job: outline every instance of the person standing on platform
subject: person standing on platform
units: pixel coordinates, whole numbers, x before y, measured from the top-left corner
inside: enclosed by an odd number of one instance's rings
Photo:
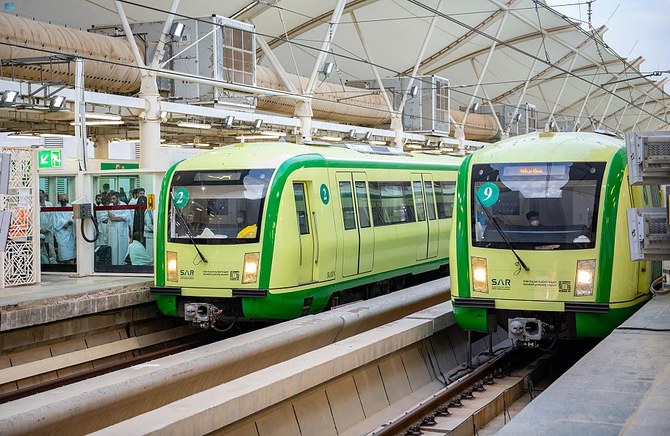
[[[76,259],[76,248],[75,231],[73,211],[61,211],[53,213],[52,220],[52,224],[55,234],[54,234],[57,245],[57,257],[59,262],[64,263],[74,263]],[[70,207],[67,194],[60,194],[58,198],[60,207]]]
[[[144,209],[144,229],[143,233],[144,239],[144,244],[146,248],[147,252],[151,259],[151,264],[153,264],[154,254],[154,222],[152,210],[148,209]],[[147,203],[147,199],[143,194],[140,198],[146,208]]]
[[[120,187],[119,190],[119,200],[125,204],[129,203],[128,202],[127,194],[125,192],[123,187]]]
[[[131,265],[142,265],[147,266],[153,264],[153,257],[149,255],[148,250],[142,242],[143,236],[139,231],[135,231],[133,235],[133,240],[129,246],[127,252],[127,256],[130,259]]]
[[[48,263],[56,263],[56,256],[54,240],[54,235],[52,223],[52,212],[40,212],[40,228],[41,244],[46,250],[47,258],[51,261]],[[39,192],[39,201],[40,207],[53,207],[52,203],[46,200],[46,195],[44,190],[40,189]]]
[[[95,213],[96,219],[98,223],[98,237],[95,243],[96,247],[104,245],[109,245],[108,236],[108,211],[96,210]],[[105,206],[103,194],[97,194],[95,198],[95,208]]]
[[[125,258],[127,253],[129,242],[129,230],[132,224],[132,213],[128,210],[114,210],[108,212],[109,224],[108,232],[109,236],[109,243],[112,253],[112,265],[121,265],[125,264]],[[111,193],[111,206],[125,206],[126,204],[121,201],[118,193]]]

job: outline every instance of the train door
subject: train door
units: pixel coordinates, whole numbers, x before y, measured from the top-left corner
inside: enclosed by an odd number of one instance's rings
[[[340,194],[340,200],[342,211],[342,220],[344,229],[342,238],[343,244],[342,269],[342,276],[346,277],[370,271],[372,270],[374,246],[374,236],[371,221],[367,182],[365,173],[351,173],[337,172],[336,177]]]
[[[312,282],[314,278],[313,273],[315,263],[314,254],[314,233],[312,228],[310,207],[307,192],[307,185],[303,182],[294,182],[293,186],[299,237],[299,272],[298,283],[305,283]]]
[[[371,224],[370,206],[367,183],[367,178],[365,173],[353,173],[353,177],[355,189],[354,191],[357,208],[358,227],[359,239],[359,256],[358,273],[370,272],[373,268],[374,240],[374,231]]]
[[[418,228],[417,233],[417,243],[416,260],[423,260],[427,258],[428,248],[428,227],[426,213],[423,183],[421,174],[412,174],[411,177],[412,187],[417,221],[421,224]]]
[[[436,213],[436,207],[434,191],[433,187],[432,176],[428,174],[425,174],[421,177],[423,178],[425,201],[427,215],[428,233],[427,256],[429,258],[436,257],[438,252],[439,236],[439,226]]]
[[[417,221],[421,223],[417,235],[417,251],[416,260],[422,260],[437,256],[439,231],[436,216],[435,200],[433,191],[432,176],[428,174],[412,174],[411,176],[416,212]]]

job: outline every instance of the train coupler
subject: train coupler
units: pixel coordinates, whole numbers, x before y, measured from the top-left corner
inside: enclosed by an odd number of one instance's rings
[[[184,319],[192,324],[194,324],[204,329],[212,328],[217,321],[222,312],[222,311],[215,306],[207,303],[185,303],[184,308]]]
[[[508,320],[508,336],[514,345],[518,344],[528,348],[533,348],[537,347],[540,340],[544,338],[548,329],[551,330],[551,326],[548,324],[536,318],[514,318]]]

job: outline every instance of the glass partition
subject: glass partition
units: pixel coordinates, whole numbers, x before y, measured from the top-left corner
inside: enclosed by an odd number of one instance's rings
[[[154,229],[155,215],[153,210],[148,209],[147,195],[152,194],[145,189],[142,184],[142,178],[149,176],[123,174],[125,175],[98,176],[93,179],[96,194],[94,206],[94,213],[98,228],[98,235],[95,241],[94,262],[94,272],[124,272],[153,273],[154,253]],[[147,186],[153,185],[147,181]]]

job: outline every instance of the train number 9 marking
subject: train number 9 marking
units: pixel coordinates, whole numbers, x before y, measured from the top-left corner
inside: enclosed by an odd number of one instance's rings
[[[480,186],[480,187],[477,191],[476,195],[481,205],[485,207],[489,207],[496,203],[499,197],[499,189],[497,185],[491,182],[487,182]]]

